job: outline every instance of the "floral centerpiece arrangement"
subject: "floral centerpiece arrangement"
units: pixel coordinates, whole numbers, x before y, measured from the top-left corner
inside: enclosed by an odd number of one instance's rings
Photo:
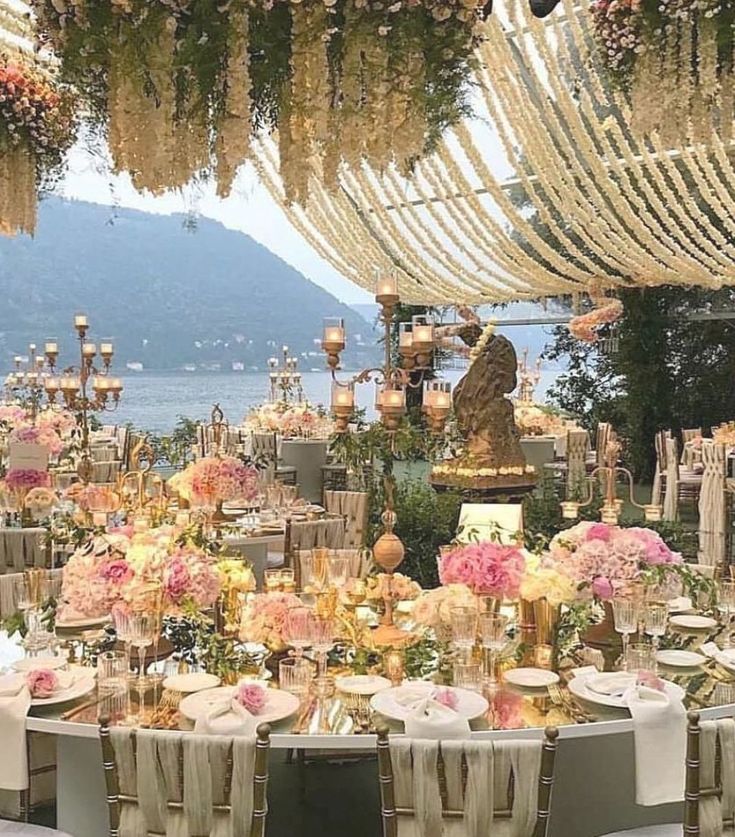
[[[115,607],[133,611],[148,611],[158,607],[166,615],[177,615],[191,608],[200,609],[212,606],[219,596],[220,580],[215,560],[203,550],[191,545],[183,546],[174,542],[171,529],[163,528],[127,535],[107,534],[95,537],[74,552],[63,570],[62,595],[66,614],[94,616],[107,614]]]
[[[416,601],[412,614],[417,624],[423,627],[432,629],[439,635],[443,635],[450,624],[452,609],[459,607],[476,607],[478,601],[472,590],[464,584],[449,584],[424,592]]]
[[[461,584],[471,589],[474,595],[492,597],[498,599],[518,599],[525,566],[525,556],[516,546],[506,546],[493,541],[482,541],[459,546],[442,555],[439,560],[439,577],[442,585]]]
[[[643,136],[658,130],[663,144],[667,146],[706,141],[718,128],[724,137],[731,134],[733,114],[730,106],[735,38],[732,3],[713,0],[593,0],[590,9],[600,58],[612,83],[629,94],[632,107],[632,129]]]
[[[286,593],[271,592],[251,596],[242,611],[239,637],[244,642],[250,642],[262,644],[275,652],[283,650],[287,644],[284,636],[286,616],[288,609],[302,606],[301,600],[293,594]]]
[[[578,590],[579,582],[569,574],[565,565],[555,560],[548,553],[543,555],[529,555],[526,560],[525,568],[520,587],[520,598],[528,602],[535,602],[545,600],[553,607],[574,602],[578,597]]]
[[[600,523],[582,522],[554,536],[550,543],[548,557],[563,574],[567,575],[577,583],[580,595],[592,595],[601,600],[608,600],[617,593],[625,591],[631,583],[639,579],[645,570],[652,567],[669,566],[673,567],[683,564],[681,555],[672,551],[658,534],[652,530],[638,527],[624,528]]]
[[[413,601],[421,595],[422,589],[418,583],[408,576],[397,572],[392,574],[380,573],[366,578],[366,597],[368,601],[375,601],[382,600],[386,594],[385,584],[390,584],[390,593],[396,601]]]
[[[37,190],[48,186],[62,172],[64,156],[75,140],[75,126],[71,93],[58,83],[46,68],[28,56],[11,58],[0,54],[0,233],[13,235],[19,232],[31,233],[35,232]]]
[[[209,0],[87,0],[83,3],[61,3],[56,0],[31,0],[42,33],[61,60],[62,77],[79,88],[97,125],[108,137],[116,171],[130,171],[135,187],[156,193],[182,186],[197,174],[215,175],[220,195],[228,195],[239,166],[248,158],[252,136],[262,128],[279,131],[280,173],[289,199],[306,202],[312,176],[335,188],[340,162],[357,165],[365,158],[380,170],[395,161],[402,168],[436,145],[444,129],[466,114],[468,81],[481,31],[482,4],[471,0],[398,0],[389,4],[372,0],[265,0],[213,3]]]
[[[287,439],[296,438],[327,439],[334,434],[334,421],[323,407],[310,405],[308,402],[294,403],[279,401],[266,403],[253,409],[245,418],[243,426],[247,433],[275,433]]]
[[[552,407],[533,403],[517,402],[514,406],[514,416],[516,425],[523,436],[564,435],[568,428],[568,421]]]
[[[189,464],[183,471],[176,474],[169,480],[170,486],[193,505],[201,507],[214,507],[221,503],[235,500],[252,501],[257,495],[258,472],[255,467],[245,464],[235,457],[224,456],[220,457],[205,457]]]

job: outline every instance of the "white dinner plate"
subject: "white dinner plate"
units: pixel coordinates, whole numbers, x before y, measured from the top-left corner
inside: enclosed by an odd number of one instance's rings
[[[221,679],[215,675],[202,672],[194,672],[172,675],[164,679],[163,683],[163,687],[167,689],[187,694],[214,688],[220,685]]]
[[[72,619],[57,618],[55,624],[57,629],[68,629],[89,628],[104,625],[112,621],[109,614],[100,616],[92,617],[79,617]]]
[[[391,688],[391,682],[387,678],[376,675],[353,675],[337,677],[335,681],[336,688],[345,693],[361,695],[373,695],[383,690]]]
[[[45,707],[67,702],[80,698],[84,696],[95,689],[96,684],[94,676],[85,672],[83,675],[76,675],[73,680],[70,686],[57,692],[49,698],[36,698],[31,700],[31,706],[36,707]]]
[[[222,686],[190,694],[181,700],[179,710],[183,716],[194,722],[208,711],[213,706],[233,696],[237,687],[227,686]],[[263,690],[266,695],[266,702],[264,708],[256,715],[258,721],[272,723],[288,717],[296,712],[300,705],[299,698],[288,692],[276,689],[267,688]]]
[[[404,722],[411,712],[410,708],[403,705],[397,701],[397,697],[409,690],[418,694],[423,686],[427,697],[432,693],[446,688],[452,691],[457,699],[456,711],[459,716],[469,720],[479,717],[487,712],[489,705],[486,699],[476,692],[454,687],[438,687],[434,684],[420,681],[414,681],[379,692],[372,697],[370,702],[373,709],[387,718]]]
[[[714,659],[722,666],[730,671],[735,671],[735,648],[719,649],[714,655]]]
[[[675,626],[694,630],[703,630],[713,628],[717,626],[717,622],[714,618],[693,614],[681,614],[670,617],[670,623]]]
[[[575,696],[589,702],[605,706],[623,709],[627,709],[621,695],[607,695],[589,688],[587,682],[590,677],[603,677],[598,673],[593,674],[581,674],[571,679],[568,684],[569,691]],[[671,700],[682,700],[685,694],[684,690],[678,685],[668,681],[663,681],[665,691]],[[610,675],[619,675],[619,672],[611,672]]]
[[[694,667],[699,666],[706,662],[706,658],[702,655],[692,651],[673,649],[661,650],[656,653],[656,658],[659,663],[663,665],[675,667]]]
[[[25,673],[34,670],[44,669],[53,670],[62,668],[67,665],[67,661],[65,657],[61,656],[46,656],[42,657],[25,657],[12,663],[12,668],[17,672]]]
[[[559,682],[559,676],[554,672],[544,669],[532,667],[522,667],[508,670],[503,673],[503,679],[510,684],[528,688],[544,688]]]

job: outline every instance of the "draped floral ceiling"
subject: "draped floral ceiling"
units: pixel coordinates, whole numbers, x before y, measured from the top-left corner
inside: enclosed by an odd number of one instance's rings
[[[545,21],[534,20],[522,0],[506,0],[486,24],[487,39],[480,49],[475,119],[464,121],[447,132],[434,154],[418,161],[407,179],[392,166],[381,172],[364,164],[341,172],[339,193],[329,193],[312,180],[312,196],[306,207],[290,204],[278,176],[277,148],[266,140],[258,145],[258,168],[273,194],[308,241],[343,274],[369,289],[376,268],[397,270],[405,297],[422,302],[485,301],[544,296],[633,285],[685,284],[715,287],[735,283],[735,174],[732,163],[732,63],[724,66],[721,86],[710,60],[708,98],[702,99],[698,64],[677,66],[671,54],[644,101],[644,78],[636,73],[634,90],[614,70],[600,17],[568,0]],[[691,50],[693,22],[684,19],[679,28]],[[689,102],[699,101],[700,120],[690,119]],[[676,83],[689,95],[672,106]],[[667,132],[656,131],[665,111],[669,116]],[[594,8],[611,5],[599,0]]]
[[[0,231],[33,231],[36,193],[57,178],[78,124],[107,141],[115,171],[129,173],[136,188],[158,194],[198,179],[213,180],[221,197],[228,196],[239,167],[250,160],[294,225],[323,257],[356,283],[373,288],[375,269],[397,271],[404,299],[425,302],[471,302],[540,297],[580,291],[599,294],[615,286],[677,284],[717,287],[734,281],[735,179],[731,159],[733,108],[733,1],[729,0],[596,0],[590,8],[564,0],[548,18],[539,21],[533,0],[503,0],[493,6],[472,0],[290,0],[31,0],[36,27],[20,0],[0,0]]]

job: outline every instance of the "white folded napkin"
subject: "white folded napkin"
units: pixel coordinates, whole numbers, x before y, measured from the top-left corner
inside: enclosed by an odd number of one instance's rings
[[[651,806],[680,801],[684,798],[686,742],[686,712],[681,700],[671,698],[668,694],[646,686],[634,685],[625,692],[623,699],[630,711],[633,721],[636,776],[636,801],[638,805]]]
[[[194,731],[199,734],[237,736],[254,736],[258,723],[258,719],[246,709],[234,697],[214,704],[196,720]]]
[[[624,672],[617,672],[613,673],[603,673],[590,676],[586,681],[587,688],[596,693],[614,697],[622,697],[635,683],[636,679],[635,675]]]
[[[425,697],[411,712],[404,722],[406,735],[411,738],[417,738],[443,740],[452,739],[470,739],[470,727],[468,721],[451,708],[444,705],[429,697]]]
[[[3,757],[0,761],[0,789],[15,791],[28,789],[28,770],[26,740],[26,716],[31,703],[30,693],[25,684],[25,677],[21,674],[11,674],[0,677],[0,740],[3,744]]]

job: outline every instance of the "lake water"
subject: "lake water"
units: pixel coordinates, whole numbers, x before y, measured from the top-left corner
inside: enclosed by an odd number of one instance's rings
[[[123,379],[124,390],[118,411],[100,416],[103,423],[132,424],[137,427],[157,432],[167,432],[173,427],[180,415],[195,419],[208,419],[214,402],[219,404],[230,423],[237,424],[250,408],[267,400],[269,392],[268,373],[142,372],[126,372]],[[327,372],[304,372],[302,377],[305,396],[312,404],[330,404],[331,378]],[[357,388],[358,405],[367,408],[369,414],[373,414],[372,403],[374,391],[370,383]],[[556,371],[544,370],[537,394],[539,400],[556,375]],[[463,373],[456,371],[443,372],[441,376],[455,383]]]

